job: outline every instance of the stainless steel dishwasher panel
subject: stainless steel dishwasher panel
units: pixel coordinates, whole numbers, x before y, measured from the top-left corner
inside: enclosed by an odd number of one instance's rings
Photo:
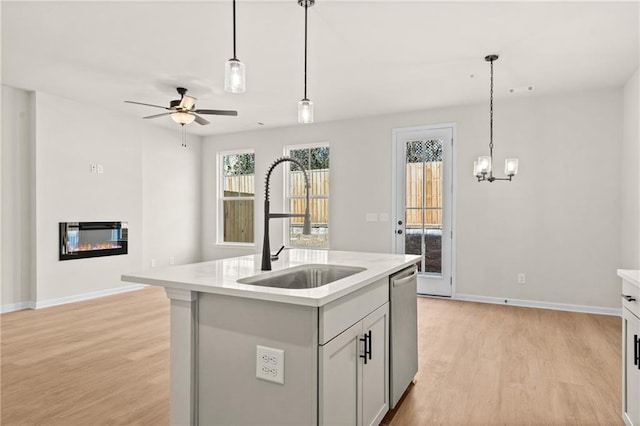
[[[391,310],[390,353],[390,396],[391,408],[395,407],[402,395],[414,378],[418,370],[418,355],[417,306],[417,269],[414,265],[391,276],[390,289]]]

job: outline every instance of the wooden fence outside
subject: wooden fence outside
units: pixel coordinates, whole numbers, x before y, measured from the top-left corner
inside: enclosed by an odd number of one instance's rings
[[[425,226],[434,228],[441,227],[442,223],[442,162],[428,162],[424,163],[406,163],[405,199],[406,213],[405,223],[407,228],[421,228],[423,223],[423,212]]]
[[[250,243],[254,242],[254,200],[225,200],[223,208],[224,220],[224,235],[223,237],[225,242],[243,242]]]
[[[253,230],[254,218],[254,200],[234,200],[224,200],[223,212],[224,216],[224,242],[253,242],[254,236]],[[309,208],[312,214],[311,221],[312,225],[322,227],[328,225],[329,170],[314,170],[308,172],[310,183],[310,194],[324,196],[328,198],[311,199]],[[224,197],[253,197],[255,192],[255,175],[233,176],[225,177],[224,186]],[[290,174],[291,196],[303,198],[292,198],[290,207],[293,213],[301,214],[305,213],[305,182],[303,172],[294,172]],[[298,225],[303,225],[303,218],[291,218],[291,224]]]
[[[406,215],[405,222],[407,228],[422,228],[424,213],[424,224],[428,227],[437,228],[442,226],[442,162],[429,162],[425,163],[406,163]],[[250,200],[225,201],[224,212],[224,241],[243,242],[252,242],[254,237],[253,233],[254,213],[254,202]],[[255,176],[234,176],[225,178],[225,196],[231,196],[250,197],[254,196],[254,188]],[[295,198],[291,200],[291,211],[300,214],[304,213],[305,201],[304,197],[305,191],[303,172],[293,172],[290,176],[291,182],[292,196],[301,198]],[[329,196],[329,170],[314,170],[309,172],[310,186],[310,193],[314,195]],[[310,199],[312,216],[311,221],[314,226],[328,226],[328,198]],[[302,218],[293,218],[290,223],[297,225],[302,225]]]
[[[310,185],[310,195],[323,196],[328,198],[310,199],[311,224],[315,226],[328,226],[328,212],[329,181],[330,175],[329,170],[323,169],[321,170],[313,170],[307,172],[309,177]],[[292,199],[290,208],[293,213],[300,214],[304,214],[305,210],[305,182],[303,172],[291,172],[290,179],[291,195],[294,197],[303,197]],[[303,225],[303,218],[291,218],[291,224]]]

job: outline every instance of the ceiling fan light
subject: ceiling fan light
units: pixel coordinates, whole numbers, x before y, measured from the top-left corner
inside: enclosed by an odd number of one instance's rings
[[[246,89],[246,78],[245,65],[237,59],[233,58],[225,63],[225,91],[232,93],[244,93]]]
[[[310,100],[305,98],[298,102],[298,123],[313,123],[314,115],[313,106],[313,102]]]
[[[176,123],[184,125],[184,124],[188,124],[192,123],[195,119],[195,115],[185,112],[173,112],[175,113],[171,113],[171,117]]]
[[[517,174],[518,170],[518,159],[516,158],[509,158],[505,160],[505,175],[509,176],[513,176]]]

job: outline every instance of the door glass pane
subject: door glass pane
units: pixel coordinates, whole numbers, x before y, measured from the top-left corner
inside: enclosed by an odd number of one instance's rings
[[[443,177],[442,162],[443,139],[430,139],[430,140],[408,141],[405,148],[405,171],[405,253],[410,254],[417,254],[422,256],[422,261],[419,266],[420,272],[433,273],[442,273],[442,212],[443,202],[442,198],[443,190],[442,181]]]

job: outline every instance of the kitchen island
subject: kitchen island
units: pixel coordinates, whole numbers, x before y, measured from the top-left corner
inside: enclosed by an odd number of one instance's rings
[[[397,272],[414,268],[419,256],[319,250],[293,249],[284,251],[268,273],[261,271],[261,255],[250,255],[123,275],[121,280],[164,287],[171,302],[171,425],[256,424],[378,424],[390,407],[389,396],[389,326],[390,276]],[[308,264],[319,270],[327,267],[353,269],[352,275],[312,288],[282,288],[258,285],[253,280],[280,276],[293,268],[306,268]]]

